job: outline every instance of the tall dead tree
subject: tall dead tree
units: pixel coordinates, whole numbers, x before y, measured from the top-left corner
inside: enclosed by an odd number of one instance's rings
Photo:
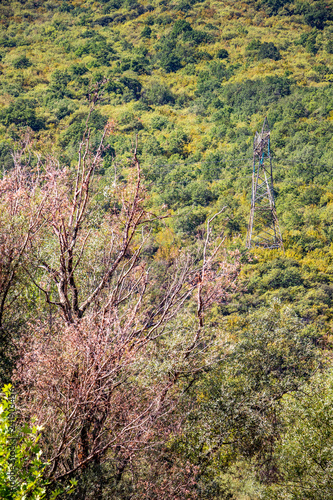
[[[239,267],[236,255],[228,261],[223,245],[223,235],[213,235],[212,225],[215,215],[208,222],[206,236],[198,251],[191,254],[184,249],[168,262],[159,262],[144,255],[154,221],[163,217],[148,210],[140,164],[135,151],[132,160],[115,183],[102,193],[97,173],[102,157],[104,136],[95,152],[90,145],[90,134],[87,130],[81,143],[75,172],[52,161],[46,161],[43,168],[45,175],[43,190],[50,202],[48,213],[44,214],[43,242],[34,254],[35,270],[28,274],[55,312],[51,329],[42,314],[36,319],[22,344],[22,356],[16,375],[22,396],[21,411],[27,417],[36,416],[39,423],[45,424],[44,444],[48,451],[49,478],[55,482],[69,478],[93,463],[99,463],[107,454],[117,471],[116,478],[121,478],[122,473],[138,451],[146,446],[151,446],[157,422],[163,420],[167,422],[181,396],[178,385],[186,386],[192,376],[205,368],[221,350],[210,351],[214,335],[204,329],[204,316],[213,303],[226,302],[235,288]]]

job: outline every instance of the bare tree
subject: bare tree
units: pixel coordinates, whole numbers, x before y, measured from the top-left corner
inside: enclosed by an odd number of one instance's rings
[[[16,283],[16,278],[26,254],[32,247],[36,234],[43,224],[43,210],[45,206],[45,195],[39,191],[40,181],[38,174],[32,172],[23,160],[24,154],[29,138],[27,138],[22,150],[14,155],[14,168],[4,175],[0,182],[0,331],[3,332],[5,314],[19,296],[17,292],[10,293]]]
[[[28,273],[36,286],[44,293],[47,302],[56,312],[51,330],[43,319],[35,321],[22,344],[22,355],[16,376],[21,388],[23,414],[36,417],[46,428],[44,440],[50,462],[49,477],[56,482],[106,458],[112,459],[116,465],[118,480],[139,449],[151,446],[158,423],[171,417],[191,377],[207,367],[218,351],[210,347],[219,340],[204,329],[204,316],[212,303],[225,302],[235,289],[239,265],[237,255],[228,263],[223,246],[223,235],[215,236],[213,244],[211,225],[217,214],[208,221],[206,237],[195,255],[184,251],[157,271],[155,263],[143,256],[153,223],[164,216],[151,213],[146,207],[146,195],[136,149],[131,163],[124,171],[124,178],[107,191],[107,203],[101,208],[101,196],[97,172],[102,159],[106,129],[94,154],[90,146],[90,131],[86,132],[80,146],[75,174],[50,159],[44,163],[45,179],[43,187],[48,199],[47,212],[43,212],[43,244],[35,254],[36,270]]]

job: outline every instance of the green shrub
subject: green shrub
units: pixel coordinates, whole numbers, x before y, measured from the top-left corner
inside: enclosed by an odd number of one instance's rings
[[[210,154],[207,158],[202,164],[201,169],[203,176],[205,180],[214,180],[219,179],[223,168],[226,166],[223,159],[223,155],[219,152],[215,152]]]
[[[142,55],[137,55],[131,60],[129,69],[139,74],[150,74],[150,59]]]
[[[161,40],[155,45],[157,61],[160,67],[168,73],[177,71],[188,64],[192,64],[197,62],[201,59],[211,59],[212,57],[207,51],[199,52],[195,49],[196,46],[204,42],[208,42],[213,40],[212,36],[202,31],[193,30],[192,26],[186,20],[177,20],[170,34],[161,38]]]
[[[170,89],[166,84],[155,81],[150,86],[145,88],[143,92],[143,101],[150,105],[157,105],[174,104],[175,99]]]
[[[164,176],[162,197],[166,204],[174,208],[178,208],[182,206],[190,204],[190,198],[189,193],[187,190],[188,185],[195,179],[195,173],[193,169],[185,165],[179,165],[173,169]]]
[[[333,54],[333,40],[329,40],[326,45],[325,48],[325,49],[329,54]]]
[[[265,43],[261,44],[258,53],[258,59],[260,60],[266,58],[277,60],[281,59],[281,57],[280,53],[278,49],[274,44],[273,42],[263,42]]]
[[[121,77],[119,81],[125,88],[129,90],[131,95],[133,99],[137,100],[139,99],[141,95],[142,87],[141,83],[136,79],[127,77]]]
[[[332,7],[325,2],[321,0],[318,1],[308,2],[298,2],[296,11],[304,16],[304,21],[310,26],[317,29],[321,30],[324,28],[327,21],[333,21],[333,14]]]
[[[2,168],[6,171],[7,171],[12,168],[13,168],[14,164],[12,154],[12,150],[9,144],[8,143],[3,141],[4,142],[0,142],[0,164]]]
[[[150,123],[150,127],[153,129],[158,130],[162,130],[168,126],[169,125],[169,121],[166,117],[160,116],[155,116],[157,117],[153,117]]]
[[[167,152],[168,155],[177,154],[181,155],[185,155],[184,150],[185,145],[190,141],[190,137],[180,128],[171,133],[169,138],[168,143],[165,148]]]
[[[59,7],[58,8],[59,12],[65,12],[67,13],[74,9],[74,6],[67,0],[63,0]]]
[[[302,389],[285,397],[282,402],[281,413],[283,417],[285,431],[282,435],[275,453],[279,469],[283,475],[283,482],[267,488],[267,498],[289,498],[307,500],[326,500],[332,497],[333,431],[333,383],[332,370],[325,373],[317,373]]]
[[[145,27],[141,32],[140,36],[142,37],[140,38],[150,38],[150,37],[152,33],[152,31],[150,27],[149,26],[145,26]]]
[[[190,10],[191,10],[192,6],[197,3],[200,3],[204,0],[180,0],[174,7],[174,9],[178,11],[187,12]]]
[[[174,50],[175,44],[171,41],[165,41],[158,52],[157,51],[157,56],[159,60],[160,67],[168,73],[177,71],[182,67],[181,60],[178,54]]]
[[[227,59],[229,56],[229,54],[227,50],[225,49],[220,49],[217,53],[217,58],[222,59]]]
[[[132,100],[136,100],[140,99],[141,95],[142,88],[141,83],[137,79],[133,78],[125,77],[117,79],[111,79],[106,83],[104,88],[106,92],[110,93],[114,93],[114,94],[123,96],[123,101],[128,102]]]
[[[69,125],[65,131],[60,135],[59,142],[62,147],[66,147],[70,145],[74,145],[80,143],[86,124],[86,115],[83,113],[77,113],[71,120]],[[94,133],[104,128],[107,122],[107,117],[103,116],[99,111],[95,110],[91,113],[88,125]]]
[[[254,39],[245,47],[246,52],[250,52],[259,50],[261,46],[261,44],[260,40]]]
[[[186,41],[192,42],[192,44],[197,45],[198,45],[205,42],[209,43],[214,41],[214,39],[211,35],[201,31],[197,30],[191,30],[193,31],[188,31],[184,32],[183,36],[183,40]]]
[[[120,118],[119,122],[121,126],[121,130],[126,131],[124,132],[137,131],[141,130],[144,128],[142,123],[133,113],[129,111],[125,111],[120,117]]]
[[[188,196],[190,203],[197,206],[206,206],[214,199],[213,195],[211,191],[207,186],[204,181],[200,180],[191,182],[186,189],[186,193]]]
[[[9,37],[5,35],[5,36],[0,39],[0,46],[5,48],[9,48],[16,47],[17,43],[16,39],[12,37]]]
[[[189,235],[193,235],[199,226],[205,222],[206,218],[206,214],[205,210],[201,207],[189,208],[191,207],[186,207],[180,211],[176,220],[175,221],[175,228],[177,232],[184,233]]]
[[[188,22],[185,20],[177,20],[173,26],[172,32],[170,33],[176,37],[181,34],[186,33],[184,32],[189,32],[193,31],[193,29],[189,22]]]
[[[34,500],[38,500],[45,498],[46,490],[46,483],[43,479],[43,474],[46,463],[40,458],[42,453],[38,444],[41,428],[34,426],[31,430],[27,425],[19,426],[15,423],[16,418],[15,411],[15,399],[12,393],[10,384],[2,388],[2,396],[0,404],[0,498],[11,500],[24,500],[28,498]]]
[[[290,0],[260,0],[260,1],[259,5],[262,6],[269,15],[276,15],[280,9],[281,9],[286,5],[290,3]]]
[[[222,83],[230,78],[233,72],[233,67],[226,67],[222,62],[214,61],[207,65],[205,70],[200,72],[198,76],[197,83],[197,88],[195,94],[198,98],[200,96],[204,97],[207,102],[212,102],[219,95],[222,88]]]
[[[19,98],[14,102],[0,112],[0,122],[7,126],[13,124],[20,126],[29,126],[33,130],[37,131],[44,128],[45,124],[44,120],[36,116],[36,101],[32,100],[24,99]]]
[[[54,113],[57,119],[60,120],[71,114],[74,110],[74,106],[72,101],[66,99],[62,99],[64,100],[57,101],[56,106],[54,110]]]
[[[24,69],[29,67],[32,66],[32,62],[24,55],[21,56],[13,61],[13,67],[17,69]]]
[[[224,86],[221,96],[226,104],[233,108],[233,113],[234,113],[241,117],[245,117],[260,111],[271,103],[275,103],[280,99],[291,94],[291,82],[287,77],[271,76],[261,80],[248,80],[241,83],[243,84],[233,84]],[[283,109],[289,109],[289,106]]]
[[[75,76],[81,76],[87,73],[88,71],[88,70],[84,64],[74,64],[69,67],[69,71]]]
[[[86,54],[90,54],[96,57],[96,59],[100,64],[105,65],[109,65],[109,63],[117,58],[116,53],[111,44],[106,43],[106,41],[102,39],[102,40],[94,38],[89,40],[82,45],[77,48],[75,52],[76,56],[80,57]]]
[[[163,150],[158,140],[153,136],[146,138],[143,145],[143,156],[147,155],[151,155],[155,157],[160,156],[163,152]]]
[[[317,37],[318,31],[315,29],[310,32],[312,33],[304,33],[299,37],[301,38],[294,43],[297,45],[301,45],[310,53],[315,54],[317,53],[319,48],[317,42]]]
[[[51,82],[47,90],[48,94],[53,98],[62,99],[65,97],[72,97],[71,93],[67,86],[71,79],[70,74],[66,71],[57,70],[52,73],[51,78]]]
[[[104,13],[106,14],[110,12],[112,10],[117,10],[121,7],[124,2],[123,0],[109,0],[111,1],[104,2],[102,3],[106,3],[106,4],[103,9]]]

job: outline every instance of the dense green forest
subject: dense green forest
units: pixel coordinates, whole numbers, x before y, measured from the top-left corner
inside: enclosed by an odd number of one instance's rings
[[[333,2],[329,0],[99,0],[2,0],[0,7],[0,383],[4,386],[0,423],[0,498],[136,499],[333,500],[333,386],[331,356],[333,317],[333,68]],[[284,249],[245,248],[251,201],[253,139],[266,117],[270,126],[275,200]]]

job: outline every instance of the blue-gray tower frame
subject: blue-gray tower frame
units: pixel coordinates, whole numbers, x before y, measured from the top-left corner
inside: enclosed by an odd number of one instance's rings
[[[247,248],[260,247],[270,249],[283,248],[283,243],[277,217],[274,198],[272,164],[270,150],[270,130],[268,124],[267,118],[265,118],[261,133],[256,132],[254,139],[253,152],[252,196],[251,203],[251,209],[246,244]]]

